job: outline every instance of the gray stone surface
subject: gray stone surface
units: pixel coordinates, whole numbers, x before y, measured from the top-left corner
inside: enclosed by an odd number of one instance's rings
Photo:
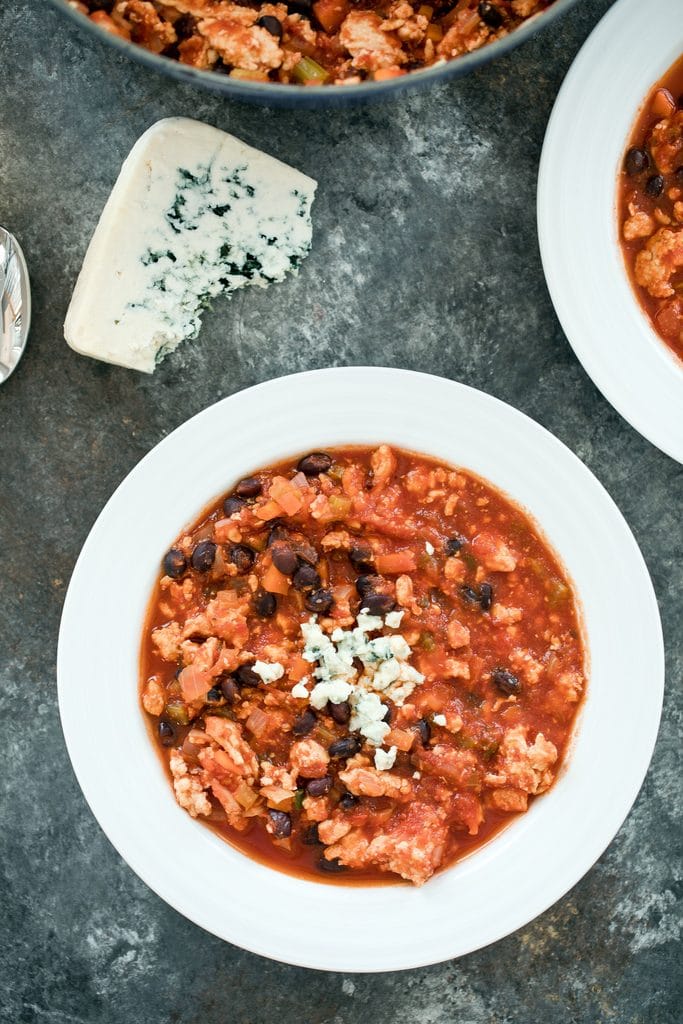
[[[0,678],[2,912],[0,916],[0,1020],[7,1022],[150,1024],[305,1022],[309,1024],[469,1024],[639,1022],[669,1024],[680,1019],[680,727],[683,472],[625,424],[592,386],[562,335],[544,284],[535,233],[535,181],[544,128],[560,83],[579,46],[610,2],[585,0],[568,17],[522,50],[466,79],[386,106],[335,112],[279,112],[240,106],[184,88],[118,57],[84,36],[39,0],[5,0],[0,6],[0,221],[19,236],[32,269],[35,310],[31,344],[19,371],[0,392],[2,581]],[[481,387],[516,405],[554,431],[598,474],[631,523],[654,578],[667,637],[667,698],[662,728],[651,770],[633,811],[606,854],[576,888],[542,917],[501,943],[458,961],[400,975],[343,977],[290,968],[245,953],[205,934],[166,906],[137,879],[101,834],[73,777],[61,733],[56,702],[55,651],[61,604],[77,553],[106,498],[139,458],[176,425],[218,398],[263,379],[304,368],[353,363],[387,364],[431,371]],[[80,358],[64,345],[60,328],[85,247],[124,155],[150,122],[173,113],[204,118],[308,172],[321,182],[315,209],[315,245],[298,281],[217,304],[196,344],[183,347],[152,379]]]

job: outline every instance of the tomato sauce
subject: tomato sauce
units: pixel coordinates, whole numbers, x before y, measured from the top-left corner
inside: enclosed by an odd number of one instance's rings
[[[168,551],[151,600],[141,647],[141,702],[180,805],[244,853],[275,868],[320,881],[367,884],[404,878],[421,885],[431,874],[478,848],[551,786],[565,754],[585,688],[585,655],[575,595],[561,564],[528,515],[495,488],[474,475],[424,456],[383,446],[376,448],[340,448],[260,469],[204,512]]]

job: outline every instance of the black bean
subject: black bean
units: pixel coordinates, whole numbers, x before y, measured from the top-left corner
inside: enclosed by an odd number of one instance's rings
[[[479,592],[479,603],[483,611],[490,611],[493,601],[493,589],[490,583],[482,583]]]
[[[423,718],[418,721],[414,727],[415,731],[417,732],[421,742],[425,747],[428,743],[431,736],[431,726],[429,722],[426,718]]]
[[[305,605],[308,610],[317,614],[324,614],[328,612],[332,606],[333,602],[333,596],[331,591],[323,588],[314,590],[307,594],[304,600]]]
[[[465,585],[460,588],[461,595],[465,601],[471,604],[479,604],[479,595],[475,589],[467,585]]]
[[[331,789],[332,783],[332,778],[329,776],[323,776],[325,777],[309,780],[306,785],[306,789],[307,795],[315,798],[325,795]]]
[[[222,689],[218,687],[212,687],[208,692],[206,696],[206,701],[209,703],[217,703],[221,701],[223,695],[222,693]]]
[[[318,866],[321,871],[333,873],[343,872],[343,871],[347,870],[346,866],[342,864],[338,858],[334,858],[329,860],[323,857],[318,862]]]
[[[256,555],[254,550],[248,546],[243,544],[234,544],[229,548],[228,555],[229,559],[236,567],[240,573],[246,573],[251,569],[254,563]]]
[[[312,545],[303,539],[296,539],[292,544],[294,551],[302,561],[314,566],[318,563],[319,559],[318,553]]]
[[[374,591],[383,583],[381,576],[369,574],[371,575],[362,575],[357,578],[355,584],[357,592],[361,598]]]
[[[275,595],[260,589],[254,596],[253,601],[253,606],[256,613],[263,618],[270,618],[275,614],[277,606],[277,601]]]
[[[235,488],[235,494],[241,498],[254,498],[261,494],[262,490],[262,482],[256,477],[248,477],[239,481]]]
[[[260,685],[262,681],[260,677],[250,666],[242,665],[233,673],[233,678],[239,686],[256,687]]]
[[[371,593],[363,597],[362,604],[363,608],[366,608],[371,615],[375,615],[382,616],[390,612],[395,606],[395,602],[393,598],[390,594],[380,593]]]
[[[209,540],[203,540],[196,545],[191,556],[191,563],[193,568],[200,573],[205,573],[210,570],[214,562],[216,551],[216,544]]]
[[[368,573],[372,573],[374,555],[372,549],[369,545],[357,544],[351,547],[349,551],[349,558],[353,567],[357,572]]]
[[[273,827],[272,834],[277,838],[286,838],[291,835],[292,825],[290,815],[286,812],[270,809],[268,809],[268,814],[271,820]]]
[[[271,526],[267,541],[267,547],[270,548],[278,541],[284,541],[289,539],[289,534],[285,527],[283,527],[280,523],[276,522],[270,525]]]
[[[271,553],[272,561],[276,568],[286,576],[291,576],[297,568],[298,564],[298,559],[292,547],[281,541],[274,543],[271,549]]]
[[[194,34],[197,24],[197,19],[188,13],[182,15],[174,22],[173,27],[179,40],[188,38]]]
[[[171,746],[175,742],[176,734],[174,727],[168,722],[162,719],[158,724],[158,733],[160,741],[163,746]]]
[[[327,706],[327,710],[334,721],[340,724],[345,724],[350,720],[351,714],[351,707],[348,701],[344,701],[339,703],[335,703],[329,702]]]
[[[631,176],[636,176],[643,172],[649,165],[650,161],[646,151],[637,147],[631,147],[626,153],[624,161],[624,166],[627,173]]]
[[[515,695],[521,693],[521,683],[517,676],[506,670],[501,668],[497,668],[492,671],[491,676],[492,681],[501,692],[507,695]]]
[[[282,25],[278,18],[268,15],[264,15],[257,20],[256,24],[261,27],[266,29],[270,34],[279,39],[282,37],[283,32]]]
[[[187,568],[187,560],[182,551],[176,548],[171,548],[164,557],[163,562],[163,569],[165,574],[174,579],[181,577]]]
[[[645,187],[645,191],[650,197],[657,198],[662,194],[665,182],[662,175],[657,174],[650,177],[647,181]]]
[[[221,681],[221,689],[223,696],[227,702],[231,704],[236,702],[239,693],[237,684],[232,677],[228,677]]]
[[[321,845],[321,843],[318,832],[318,823],[313,823],[304,830],[301,834],[301,842],[305,845]]]
[[[480,17],[485,24],[490,27],[496,29],[501,27],[504,21],[501,11],[492,3],[487,0],[482,0],[478,6],[478,12]]]
[[[452,556],[458,553],[467,542],[467,538],[461,535],[457,534],[447,539],[444,546],[445,552],[448,556]]]
[[[245,507],[245,502],[240,498],[231,495],[224,500],[223,505],[223,509],[224,515],[228,518]]]
[[[346,811],[350,810],[359,804],[359,797],[356,796],[348,792],[346,792],[341,795],[339,802],[339,806]]]
[[[359,752],[361,745],[358,739],[352,736],[348,736],[334,742],[330,746],[328,750],[329,756],[333,758],[347,758],[352,756]]]
[[[315,726],[317,721],[315,714],[309,708],[294,720],[292,727],[292,733],[296,736],[304,736],[309,734]]]
[[[299,590],[305,590],[315,588],[319,588],[321,582],[319,574],[312,566],[305,564],[299,567],[293,575],[292,579],[292,583],[295,588]]]
[[[332,464],[332,460],[330,456],[325,453],[319,452],[314,452],[302,458],[297,465],[298,470],[308,476],[313,476],[325,473],[329,470]]]
[[[393,710],[391,706],[386,706],[384,715],[383,716],[382,721],[390,724],[393,714]]]

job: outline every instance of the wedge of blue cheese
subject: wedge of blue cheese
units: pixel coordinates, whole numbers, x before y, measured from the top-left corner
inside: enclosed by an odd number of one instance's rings
[[[187,118],[169,118],[157,122],[140,138],[125,161],[91,241],[66,316],[64,332],[68,345],[81,354],[149,373],[184,340],[194,338],[200,330],[202,311],[216,297],[249,285],[265,287],[295,273],[311,247],[311,207],[317,183],[296,170],[213,127]]]

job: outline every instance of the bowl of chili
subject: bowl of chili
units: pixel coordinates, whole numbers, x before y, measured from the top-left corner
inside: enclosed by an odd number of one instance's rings
[[[415,967],[464,954],[508,934],[554,903],[587,871],[616,833],[638,792],[654,746],[661,708],[664,658],[658,611],[645,564],[627,525],[603,488],[575,456],[544,429],[506,404],[463,385],[421,374],[377,367],[313,371],[268,382],[225,399],[184,424],[144,458],[110,499],[88,537],[72,577],[60,629],[58,672],[60,714],[70,757],[87,802],[114,846],[147,884],[189,919],[227,940],[268,957],[319,969],[376,971]],[[457,810],[462,849],[425,878],[399,857],[391,861],[397,884],[380,884],[375,873],[355,875],[343,849],[331,857],[350,871],[316,876],[312,861],[277,862],[257,838],[252,847],[229,833],[231,801],[220,790],[239,755],[246,770],[231,793],[243,811],[253,807],[249,759],[269,760],[257,742],[241,747],[236,739],[259,734],[263,714],[279,716],[284,736],[294,686],[299,686],[297,719],[310,712],[316,726],[297,737],[296,777],[288,781],[275,756],[258,793],[269,842],[298,827],[290,785],[305,790],[301,802],[338,796],[330,821],[357,812],[341,804],[340,786],[374,814],[382,809],[363,788],[369,777],[408,779],[408,750],[418,758],[408,800],[400,807],[382,805],[400,828],[413,807],[430,805],[425,779],[435,775],[456,789],[483,791],[473,775],[458,780],[443,769],[489,757],[487,787],[497,793],[526,787],[530,806],[469,850],[465,802]],[[554,585],[559,616],[543,628],[544,671],[555,681],[573,668],[582,678],[572,714],[547,705],[527,727],[527,784],[508,774],[520,751],[476,747],[483,733],[460,746],[452,742],[494,692],[507,707],[533,713],[517,684],[533,695],[535,667],[522,655],[516,669],[495,639],[497,629],[532,645],[529,623],[553,613],[537,584]],[[176,679],[152,634],[175,621],[186,636],[167,631],[163,641],[186,643]],[[349,649],[350,636],[357,644],[343,695],[320,668]],[[225,641],[207,660],[205,617],[220,613]],[[358,707],[369,687],[393,710],[389,722]],[[245,628],[255,649],[211,677],[218,657],[231,659]],[[404,709],[418,699],[433,735],[426,737]],[[345,699],[360,721],[340,724],[327,712]],[[556,761],[562,719],[569,727],[557,779],[546,775]],[[460,666],[438,661],[446,646],[448,658],[476,675],[475,646],[486,666],[472,684]],[[173,708],[193,709],[199,692],[202,712],[191,721],[171,717]],[[377,679],[393,643],[395,665],[379,686]],[[465,531],[456,538],[441,532],[447,515]],[[202,824],[204,799],[225,816]],[[352,559],[344,532],[364,536]],[[307,786],[329,776],[327,791],[316,797]],[[172,781],[163,758],[183,759]],[[430,859],[435,845],[422,834],[417,845]],[[321,577],[293,584],[306,565]],[[378,509],[393,523],[391,536],[377,521]],[[438,815],[428,821],[430,835],[444,823]],[[417,563],[416,525],[425,558]],[[296,639],[302,624],[309,630],[305,645]],[[453,493],[448,511],[443,504],[443,489]],[[121,553],[112,575],[111,550]],[[293,757],[292,735],[283,756]]]
[[[663,451],[683,463],[683,418],[677,413],[683,399],[683,298],[683,99],[678,92],[683,85],[683,27],[678,0],[654,0],[645,7],[636,0],[619,0],[594,30],[577,57],[561,89],[549,123],[540,164],[538,195],[538,232],[544,271],[555,309],[567,337],[583,366],[608,400],[632,426]],[[576,160],[576,153],[590,153],[590,159]]]
[[[72,22],[130,58],[180,81],[252,103],[291,107],[336,107],[395,96],[409,88],[425,87],[471,71],[515,48],[568,11],[578,0],[459,0],[455,3],[407,4],[394,0],[354,8],[347,0],[308,0],[282,4],[230,4],[211,0],[153,5],[135,0],[104,3],[91,0],[50,0]]]

